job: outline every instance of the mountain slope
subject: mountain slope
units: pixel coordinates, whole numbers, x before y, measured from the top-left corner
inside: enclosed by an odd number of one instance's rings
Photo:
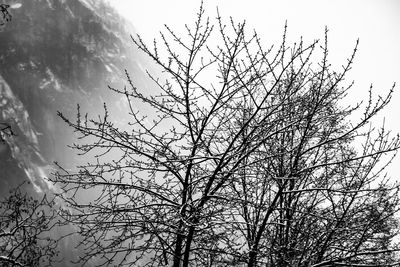
[[[77,102],[85,109],[94,113],[101,110],[105,98],[112,108],[119,99],[107,89],[107,85],[118,87],[124,84],[124,69],[128,70],[132,75],[138,78],[136,82],[147,87],[142,66],[149,68],[149,64],[136,52],[130,39],[130,34],[134,34],[134,29],[110,7],[102,1],[80,0],[20,0],[21,7],[12,11],[13,18],[0,33],[0,121],[10,123],[17,135],[6,140],[7,144],[0,145],[0,194],[5,192],[10,186],[14,186],[25,180],[31,181],[35,186],[36,191],[48,191],[48,186],[42,178],[50,173],[53,160],[61,162],[66,166],[73,167],[79,160],[67,147],[73,140],[72,133],[56,115],[58,110],[70,117],[75,117]]]

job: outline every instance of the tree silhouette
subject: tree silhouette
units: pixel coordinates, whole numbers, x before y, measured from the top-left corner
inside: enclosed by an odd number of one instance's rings
[[[397,186],[381,175],[390,159],[383,155],[392,155],[400,147],[399,136],[392,138],[383,126],[378,129],[371,127],[371,121],[390,101],[392,91],[374,101],[371,93],[366,105],[356,104],[352,107],[343,107],[339,104],[353,84],[343,85],[345,76],[351,68],[357,47],[340,72],[332,71],[328,59],[327,37],[321,46],[317,40],[306,46],[303,41],[288,47],[285,31],[280,47],[265,49],[257,33],[245,34],[245,23],[225,25],[219,15],[215,26],[205,17],[202,5],[193,27],[186,26],[186,35],[182,38],[166,25],[166,34],[161,33],[161,45],[155,41],[152,47],[146,45],[139,35],[132,38],[137,47],[151,58],[169,78],[164,80],[147,73],[159,89],[151,92],[136,87],[133,80],[127,72],[128,87],[121,89],[109,88],[127,99],[128,124],[122,127],[113,121],[104,103],[104,114],[96,118],[81,114],[79,105],[76,122],[59,113],[62,119],[75,130],[79,137],[73,148],[92,159],[78,167],[77,171],[60,168],[51,180],[63,189],[62,195],[68,207],[64,214],[65,221],[75,223],[84,239],[81,244],[85,251],[81,264],[96,259],[105,264],[137,266],[291,266],[319,266],[377,264],[393,264],[396,247],[391,242],[398,224],[393,217],[398,208]],[[350,118],[356,111],[363,111],[359,120],[350,123]],[[322,58],[318,63],[313,58],[316,50],[322,51]],[[219,45],[212,47],[215,31],[219,38]]]
[[[9,12],[10,5],[6,4],[0,4],[0,10],[1,14],[0,21],[0,27],[1,27],[8,22],[11,21],[12,16]]]
[[[10,136],[14,135],[13,131],[12,131],[11,127],[8,123],[0,122],[0,143],[5,142],[5,138]]]
[[[56,240],[52,239],[50,233],[55,225],[55,219],[57,215],[53,207],[55,202],[48,200],[45,195],[39,200],[35,199],[27,194],[22,192],[21,186],[11,190],[9,196],[0,201],[0,266],[51,266],[57,255],[57,244]]]

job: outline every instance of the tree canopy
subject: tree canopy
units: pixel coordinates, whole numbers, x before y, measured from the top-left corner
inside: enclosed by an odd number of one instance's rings
[[[90,159],[75,170],[60,168],[51,180],[63,189],[62,196],[68,208],[63,215],[67,223],[76,223],[83,238],[81,245],[85,252],[80,261],[83,265],[94,259],[104,265],[111,264],[134,266],[341,266],[366,266],[396,263],[397,245],[392,241],[399,227],[394,215],[398,209],[398,186],[385,176],[385,168],[400,145],[399,137],[391,135],[383,125],[378,127],[372,121],[390,101],[393,89],[374,100],[372,89],[366,103],[357,103],[352,106],[342,106],[342,102],[353,83],[346,85],[345,78],[352,66],[358,43],[340,71],[333,70],[328,60],[328,37],[306,44],[302,40],[290,46],[286,39],[286,26],[280,46],[266,48],[256,32],[247,32],[245,24],[231,21],[226,25],[219,15],[214,26],[206,16],[202,5],[193,26],[185,25],[186,35],[180,36],[169,27],[151,47],[138,36],[132,37],[133,43],[162,69],[163,75],[159,78],[151,73],[147,73],[158,89],[150,92],[136,87],[134,79],[127,73],[127,88],[109,88],[126,99],[128,124],[122,127],[112,120],[106,104],[102,115],[97,117],[82,113],[78,105],[77,120],[58,115],[79,134],[73,148]],[[214,47],[211,39],[218,37],[220,42]],[[319,54],[323,55],[318,61],[314,58]]]

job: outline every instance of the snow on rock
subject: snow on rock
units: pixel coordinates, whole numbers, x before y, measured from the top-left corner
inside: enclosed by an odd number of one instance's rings
[[[30,117],[22,102],[18,98],[12,91],[7,83],[0,74],[0,97],[1,101],[0,110],[0,121],[9,124],[12,130],[15,134],[14,136],[5,136],[5,141],[11,152],[12,158],[17,162],[19,166],[25,173],[30,182],[34,185],[34,189],[39,193],[43,188],[43,179],[40,177],[39,166],[45,162],[39,151],[38,138],[33,126],[30,121]]]
[[[62,86],[61,86],[59,81],[55,76],[53,72],[48,68],[46,68],[46,71],[47,77],[43,79],[42,80],[39,86],[40,89],[53,89],[59,92],[62,92]]]
[[[9,8],[13,9],[17,9],[21,7],[23,5],[20,3],[15,3],[9,6],[11,7]]]

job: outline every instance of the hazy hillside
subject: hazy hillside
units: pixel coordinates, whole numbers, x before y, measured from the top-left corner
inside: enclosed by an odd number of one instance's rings
[[[130,39],[130,34],[134,34],[134,29],[111,8],[101,1],[75,0],[24,0],[19,8],[11,10],[13,18],[0,33],[0,121],[10,123],[17,136],[7,139],[6,144],[0,145],[0,196],[9,188],[29,179],[35,184],[37,190],[46,190],[47,186],[42,178],[50,173],[53,161],[63,162],[64,166],[73,166],[78,159],[67,147],[73,140],[71,132],[57,116],[58,109],[68,116],[75,116],[77,102],[84,109],[93,112],[100,111],[104,100],[113,107],[118,99],[107,89],[107,85],[120,86],[124,83],[124,69],[128,70],[135,78],[136,82],[144,84],[143,76],[147,63],[136,51]]]

